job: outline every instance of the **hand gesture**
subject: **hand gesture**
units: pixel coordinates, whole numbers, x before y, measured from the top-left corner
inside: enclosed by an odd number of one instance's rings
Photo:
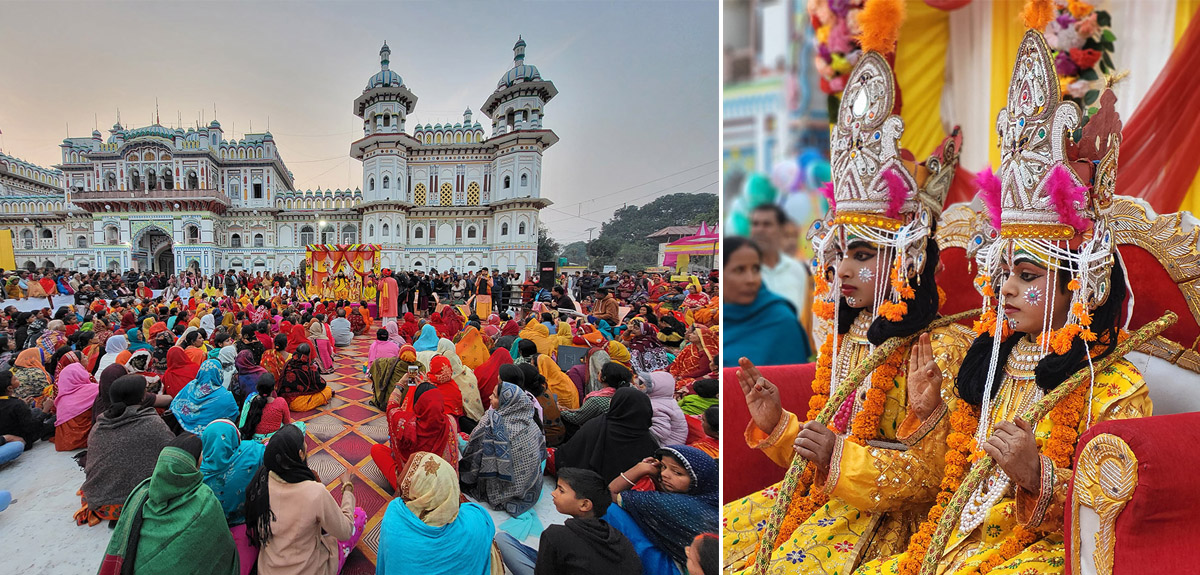
[[[942,402],[940,391],[943,378],[941,370],[934,359],[930,336],[927,331],[921,335],[918,342],[911,349],[907,378],[908,410],[923,421],[931,415]]]
[[[743,357],[739,361],[739,368],[736,373],[739,384],[745,396],[748,409],[755,424],[762,432],[768,434],[772,433],[778,424],[783,412],[778,389],[773,383],[763,377],[755,365],[747,358]]]
[[[645,476],[658,477],[661,471],[662,463],[657,459],[653,457],[646,457],[637,465],[638,471],[638,475]]]
[[[1033,493],[1039,493],[1041,464],[1035,438],[1031,425],[1019,417],[1015,422],[1002,422],[997,425],[992,436],[982,445],[982,449],[995,460],[1002,470],[1018,485]]]
[[[794,449],[797,454],[815,465],[818,470],[827,471],[829,467],[836,440],[835,434],[824,425],[815,421],[809,421],[804,424],[794,443]]]
[[[353,470],[348,468],[340,478],[341,483],[341,487],[343,491],[353,491],[353,486],[352,479],[354,476]]]

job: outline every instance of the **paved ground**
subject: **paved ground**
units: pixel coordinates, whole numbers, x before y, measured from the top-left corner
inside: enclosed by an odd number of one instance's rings
[[[0,489],[12,490],[15,501],[10,508],[0,514],[0,547],[5,551],[0,572],[28,575],[92,575],[97,570],[111,531],[105,526],[77,527],[71,516],[80,505],[76,493],[84,475],[69,454],[55,452],[52,444],[40,444],[14,462],[0,468]],[[335,483],[347,468],[354,468],[355,497],[368,516],[364,535],[342,572],[348,575],[373,574],[378,545],[379,525],[387,505],[393,498],[392,489],[369,456],[370,445],[388,442],[386,422],[382,414],[369,404],[371,387],[361,370],[372,338],[360,337],[338,355],[336,373],[325,377],[336,394],[331,402],[319,410],[294,414],[296,418],[306,421],[310,465],[327,485]],[[535,508],[543,524],[560,523],[566,518],[554,510],[549,494],[553,484],[545,477],[542,496]],[[494,520],[498,526],[510,517],[503,512],[491,511]],[[537,539],[535,535],[525,542],[536,547]]]

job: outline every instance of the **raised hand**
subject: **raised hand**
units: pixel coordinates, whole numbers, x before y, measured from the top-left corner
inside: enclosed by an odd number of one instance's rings
[[[908,411],[923,421],[931,415],[942,402],[940,391],[943,377],[940,368],[934,359],[930,335],[927,331],[921,335],[918,341],[912,348],[909,361],[907,379]]]
[[[1002,422],[996,425],[993,435],[982,445],[982,449],[997,462],[1014,483],[1033,493],[1040,493],[1040,480],[1041,462],[1032,427],[1028,422],[1018,418],[1015,422]]]
[[[736,373],[739,384],[745,396],[748,409],[755,424],[762,432],[768,434],[772,433],[778,424],[783,412],[778,389],[773,383],[763,377],[755,365],[748,358],[742,357],[739,361],[739,368]]]

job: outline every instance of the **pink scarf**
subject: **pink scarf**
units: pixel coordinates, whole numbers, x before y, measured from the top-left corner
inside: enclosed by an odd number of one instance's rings
[[[93,380],[87,370],[82,364],[77,362],[69,365],[63,369],[57,382],[58,394],[55,399],[55,405],[57,413],[56,426],[61,425],[85,412],[92,407],[99,391],[98,383]]]

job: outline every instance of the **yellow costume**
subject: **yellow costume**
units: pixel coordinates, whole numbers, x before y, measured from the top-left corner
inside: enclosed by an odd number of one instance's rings
[[[912,531],[931,505],[940,484],[947,426],[943,413],[935,413],[925,425],[905,421],[907,412],[906,370],[902,370],[887,398],[879,431],[880,439],[894,443],[893,448],[865,447],[843,440],[830,465],[831,477],[836,477],[829,502],[801,524],[773,554],[769,573],[835,574],[847,571],[864,558],[883,557],[903,551]],[[746,561],[759,542],[759,534],[770,513],[781,486],[777,484],[724,506],[723,544],[726,573],[753,573],[753,566]],[[751,423],[745,431],[746,442],[782,466],[788,466],[794,454],[793,445],[803,423],[799,417],[787,411],[769,437]],[[930,331],[934,356],[943,374],[942,397],[952,398],[955,375],[969,343],[962,327],[953,326]],[[865,336],[871,315],[864,311],[845,337],[833,382],[868,355],[868,343]],[[907,451],[894,449],[908,443]]]

